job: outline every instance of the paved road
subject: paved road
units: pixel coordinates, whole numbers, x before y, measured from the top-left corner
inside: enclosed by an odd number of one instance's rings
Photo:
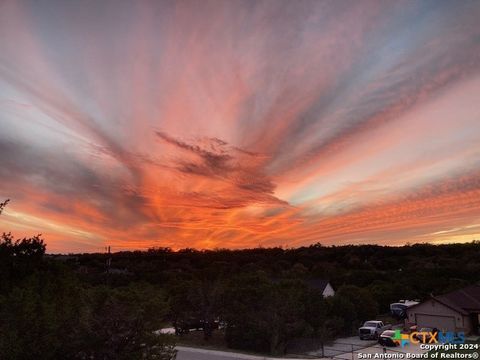
[[[235,355],[238,355],[234,353],[234,356],[229,356],[232,355],[223,352],[219,352],[200,349],[187,348],[181,347],[177,347],[178,352],[176,360],[231,360],[244,359]]]
[[[351,350],[343,353],[335,354],[334,359],[339,360],[356,360],[360,358],[359,354],[381,354],[385,352],[393,358],[396,356],[403,358],[406,358],[406,353],[415,354],[422,354],[426,352],[426,350],[422,350],[418,344],[410,344],[404,347],[396,346],[398,347],[386,347],[385,350],[382,346],[377,343],[377,344],[365,348],[352,351]]]
[[[268,360],[272,359],[279,360],[275,358],[260,356],[243,354],[239,353],[222,351],[218,351],[196,348],[180,346],[177,346],[178,353],[177,356],[177,360]],[[368,348],[377,343],[376,341],[369,341],[359,340],[358,337],[350,337],[338,339],[332,344],[325,347],[325,355],[331,357],[335,356],[340,357],[345,353],[351,357],[352,350],[357,351]],[[317,352],[314,352],[307,354],[315,357],[321,355],[321,351]],[[373,351],[379,351],[376,347]]]
[[[177,354],[177,360],[279,360],[278,358],[250,355],[231,352],[209,350],[189,347],[177,346],[178,353]],[[339,353],[329,356],[335,356],[335,359],[341,360],[354,360],[358,359],[358,353],[369,354],[383,353],[383,348],[377,344],[376,345],[367,347],[363,349],[354,351],[353,354],[353,359],[351,350],[344,353]],[[426,352],[425,350],[421,350],[419,346],[411,343],[409,346],[404,347],[388,348],[386,349],[387,353],[413,353],[418,354]],[[282,360],[302,360],[300,359],[292,359],[282,358]]]
[[[177,346],[178,353],[177,354],[177,360],[278,360],[278,358],[275,358],[260,356],[249,355],[230,352],[218,351],[186,347],[181,346]],[[302,360],[300,359],[292,359],[282,358],[282,360]]]

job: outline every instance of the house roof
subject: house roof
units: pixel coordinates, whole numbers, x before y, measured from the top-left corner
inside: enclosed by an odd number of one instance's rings
[[[449,303],[456,307],[468,312],[475,311],[480,311],[480,285],[476,284],[468,287],[457,290],[437,297],[440,301],[442,301]]]
[[[447,293],[442,295],[436,296],[431,295],[431,299],[432,299],[462,314],[467,315],[471,312],[480,312],[480,284],[476,284],[470,286]],[[423,303],[420,303],[409,308],[407,311],[418,306]]]
[[[323,292],[329,283],[329,281],[324,279],[321,279],[316,278],[312,279],[309,279],[305,280],[305,282],[308,286],[312,288],[317,289]]]

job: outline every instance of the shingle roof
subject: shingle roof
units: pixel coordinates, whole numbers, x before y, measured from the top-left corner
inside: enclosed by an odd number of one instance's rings
[[[436,296],[431,295],[431,298],[456,311],[462,314],[467,315],[471,312],[476,312],[480,311],[480,284],[476,284],[470,286],[447,293],[442,295]],[[424,302],[411,306],[407,311],[420,305]]]
[[[480,311],[480,285],[476,284],[445,294],[436,297],[437,300],[448,303],[453,306],[468,312],[475,311]]]

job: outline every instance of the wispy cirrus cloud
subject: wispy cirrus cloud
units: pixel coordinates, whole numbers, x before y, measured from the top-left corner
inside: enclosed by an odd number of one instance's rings
[[[217,138],[202,138],[194,144],[178,140],[161,131],[155,131],[156,135],[166,143],[194,155],[188,160],[181,156],[177,159],[169,161],[177,164],[173,167],[184,175],[197,176],[213,181],[218,181],[223,183],[221,191],[209,191],[211,195],[206,192],[188,194],[192,198],[201,199],[204,207],[208,207],[211,202],[213,208],[221,208],[244,207],[251,204],[274,204],[288,207],[288,203],[273,196],[276,185],[271,178],[266,175],[261,167],[255,163],[255,158],[259,155],[236,147],[229,146],[227,142]]]

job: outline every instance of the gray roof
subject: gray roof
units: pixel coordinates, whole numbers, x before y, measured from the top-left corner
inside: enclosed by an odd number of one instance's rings
[[[480,312],[480,284],[475,284],[470,286],[437,296],[431,296],[431,299],[435,300],[444,305],[462,314],[467,315],[471,312]],[[409,308],[409,310],[418,306],[422,304],[420,303]]]
[[[466,312],[476,311],[480,311],[480,285],[477,284],[464,288],[445,294],[435,297],[439,301],[446,304],[457,308],[462,310]]]

